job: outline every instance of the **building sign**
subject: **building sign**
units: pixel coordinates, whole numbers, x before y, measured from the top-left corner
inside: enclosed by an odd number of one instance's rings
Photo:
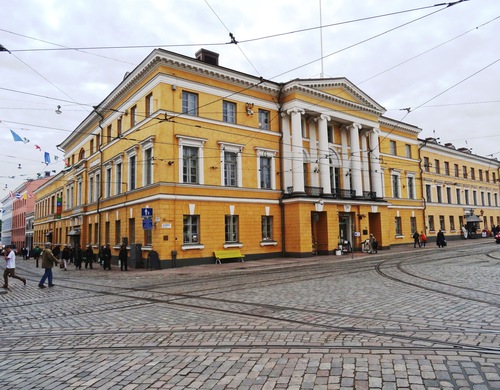
[[[62,207],[62,198],[58,197],[57,199],[56,197],[56,213],[55,218],[57,219],[61,219]]]

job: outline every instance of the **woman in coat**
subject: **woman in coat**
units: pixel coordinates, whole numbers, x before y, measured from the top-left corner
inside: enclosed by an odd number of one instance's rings
[[[446,246],[446,242],[444,234],[440,229],[438,233],[437,232],[437,237],[436,242],[437,246],[441,248],[445,246]]]

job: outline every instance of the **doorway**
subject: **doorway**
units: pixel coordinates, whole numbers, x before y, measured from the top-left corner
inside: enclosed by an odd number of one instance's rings
[[[353,231],[352,218],[351,214],[347,213],[340,213],[339,218],[339,245],[342,249],[343,252],[349,252],[352,250],[353,238]]]

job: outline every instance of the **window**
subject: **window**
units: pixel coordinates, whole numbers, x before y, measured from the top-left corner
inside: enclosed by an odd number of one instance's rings
[[[456,202],[457,204],[461,204],[461,197],[460,188],[457,188],[456,191]]]
[[[454,164],[454,173],[455,177],[459,177],[459,168],[458,164]]]
[[[107,221],[105,223],[105,244],[110,243],[110,223],[111,222]]]
[[[107,128],[107,143],[110,143],[112,139],[112,127],[110,124]]]
[[[450,230],[453,231],[455,230],[455,227],[454,216],[451,216],[450,214],[449,219]]]
[[[406,152],[406,156],[407,158],[411,158],[412,156],[411,149],[411,145],[406,144],[405,147]]]
[[[259,168],[260,184],[260,188],[263,189],[270,189],[272,188],[271,177],[271,166],[272,158],[270,157],[260,156],[259,161]]]
[[[306,119],[307,118],[303,117],[301,119],[301,126],[302,138],[307,138],[307,124]]]
[[[477,191],[475,190],[473,190],[473,204],[476,205],[478,204]]]
[[[484,193],[485,192],[481,191],[481,205],[484,206],[485,206],[485,198]]]
[[[122,165],[121,161],[116,163],[115,173],[116,177],[116,185],[115,192],[117,195],[122,193]]]
[[[154,94],[150,93],[146,96],[145,101],[146,115],[147,117],[151,116],[154,110],[153,109],[153,95]]]
[[[495,172],[493,172],[491,173],[492,177],[492,182],[495,183],[496,181],[496,177]]]
[[[258,111],[259,129],[268,130],[269,130],[270,111],[259,109]]]
[[[237,165],[237,153],[229,151],[224,151],[224,186],[237,186],[238,182],[237,183],[238,178]]]
[[[391,175],[392,183],[392,188],[393,198],[400,198],[399,183],[399,175],[397,174],[393,174]]]
[[[95,239],[94,243],[99,243],[100,238],[99,235],[99,225],[100,224],[96,223],[94,225],[94,241]]]
[[[117,245],[121,244],[121,222],[120,220],[116,220],[115,223],[115,242]]]
[[[199,215],[184,215],[183,220],[183,244],[197,244],[200,242],[199,231],[200,219]]]
[[[94,152],[94,140],[92,140],[94,139],[90,140],[90,154],[91,156]]]
[[[101,178],[99,173],[96,173],[95,178],[96,195],[95,198],[97,201],[101,196]]]
[[[423,161],[424,169],[425,172],[429,172],[430,165],[429,160],[429,158],[428,157],[424,157]]]
[[[426,188],[426,196],[427,202],[432,202],[432,196],[431,185],[427,185],[425,186]]]
[[[481,169],[479,169],[479,181],[483,181],[483,170]]]
[[[403,236],[402,229],[401,217],[395,217],[395,232],[397,236]]]
[[[468,167],[464,166],[462,168],[463,174],[463,178],[467,178],[468,177],[467,168]]]
[[[440,174],[440,161],[436,159],[434,161],[435,168],[435,172],[436,174]]]
[[[451,187],[447,187],[446,190],[447,198],[447,202],[448,204],[452,204],[452,194]]]
[[[437,197],[437,201],[438,203],[442,203],[442,188],[441,186],[437,186],[436,189]]]
[[[128,180],[129,190],[134,190],[136,187],[136,155],[129,155],[129,171]]]
[[[134,127],[137,123],[136,112],[137,110],[137,106],[132,106],[130,110],[130,127]]]
[[[333,126],[329,125],[327,125],[327,138],[329,143],[334,143],[334,130]]]
[[[466,189],[464,191],[464,200],[466,205],[469,205],[469,191],[470,190]]]
[[[392,141],[391,139],[390,144],[390,154],[393,155],[397,155],[396,145],[396,141]]]
[[[105,197],[107,198],[111,196],[112,175],[112,171],[111,167],[106,167],[106,172],[105,193]]]
[[[232,102],[224,101],[223,102],[223,121],[225,122],[232,123],[236,123],[236,104]]]
[[[226,215],[225,218],[225,242],[228,243],[237,243],[239,239],[238,234],[238,216],[234,215]]]
[[[94,177],[91,176],[89,179],[89,203],[92,203],[94,200]]]
[[[496,192],[494,195],[494,206],[497,207],[498,207],[498,195]]]
[[[268,241],[273,240],[273,217],[271,216],[263,216],[262,215],[261,220],[262,241]]]
[[[489,191],[487,194],[488,206],[492,206],[491,198],[491,194]]]
[[[185,114],[195,116],[199,115],[198,114],[198,95],[194,93],[183,91],[182,94],[182,113]]]
[[[79,180],[77,184],[77,206],[81,206],[83,202],[83,184],[81,180]]]
[[[129,218],[129,243],[135,243],[135,218]]]
[[[144,186],[149,185],[153,183],[153,152],[152,148],[148,148],[143,151],[144,168],[143,177]]]
[[[92,243],[92,225],[90,222],[88,225],[88,242],[91,243]]]
[[[444,165],[445,175],[449,176],[450,175],[450,171],[449,162],[444,162]]]
[[[470,173],[471,179],[474,180],[475,180],[475,168],[471,168]]]
[[[187,183],[198,184],[198,148],[194,147],[183,147],[183,183]]]
[[[440,230],[446,230],[445,227],[445,217],[442,215],[439,216]]]
[[[415,232],[419,229],[417,229],[416,217],[410,217],[410,230],[411,232]]]
[[[490,178],[489,173],[490,173],[489,171],[485,171],[485,176],[486,182],[490,182]]]
[[[122,118],[118,118],[117,121],[117,137],[120,137],[122,133]]]
[[[144,235],[144,245],[147,246],[152,246],[152,230],[150,229],[143,229]]]
[[[430,215],[428,216],[428,220],[429,230],[431,231],[435,231],[434,218],[434,216]]]

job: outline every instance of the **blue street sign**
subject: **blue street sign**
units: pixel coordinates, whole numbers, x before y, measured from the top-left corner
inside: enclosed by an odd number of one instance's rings
[[[153,216],[153,209],[151,208],[142,208],[141,211],[141,217],[144,218],[149,218]]]
[[[144,230],[152,230],[153,228],[153,223],[152,218],[144,218],[142,221],[142,226]]]

